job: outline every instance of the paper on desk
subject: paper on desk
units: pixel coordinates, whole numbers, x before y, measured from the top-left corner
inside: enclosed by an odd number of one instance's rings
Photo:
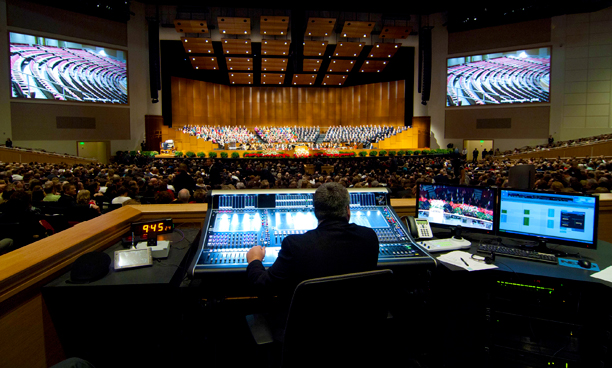
[[[589,276],[600,279],[605,281],[612,282],[612,266],[610,266],[606,268],[599,272],[594,273]]]
[[[485,263],[471,258],[472,254],[462,251],[452,251],[454,252],[447,253],[440,255],[437,259],[442,262],[454,265],[455,266],[460,267],[469,271],[474,271],[499,268],[497,266],[490,264]]]

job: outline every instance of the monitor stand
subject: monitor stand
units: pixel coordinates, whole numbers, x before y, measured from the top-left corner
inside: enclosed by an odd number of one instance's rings
[[[550,254],[552,254],[556,256],[565,256],[568,254],[565,252],[561,251],[552,249],[547,246],[547,244],[546,239],[540,238],[537,241],[537,246],[528,249],[541,253]]]

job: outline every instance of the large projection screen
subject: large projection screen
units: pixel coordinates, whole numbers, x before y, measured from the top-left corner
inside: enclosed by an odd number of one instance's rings
[[[12,97],[18,99],[35,99],[116,104],[128,104],[127,67],[127,56],[125,51],[31,35],[10,32],[10,52],[11,84]]]
[[[511,51],[451,58],[447,58],[447,107],[486,105],[498,105],[534,103],[550,103],[550,79],[551,47],[524,49]]]

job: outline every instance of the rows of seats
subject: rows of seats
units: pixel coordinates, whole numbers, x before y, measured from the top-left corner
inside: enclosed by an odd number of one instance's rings
[[[498,58],[453,66],[448,69],[447,84],[448,106],[467,105],[481,105],[487,103],[499,104],[504,103],[531,102],[540,102],[549,101],[550,60],[545,58],[519,58],[506,56]]]
[[[117,103],[127,103],[127,72],[125,63],[105,56],[99,55],[90,50],[73,49],[48,46],[11,44],[11,72],[14,97],[36,97],[31,93],[37,90],[49,99]],[[27,84],[26,79],[35,82],[34,86]]]

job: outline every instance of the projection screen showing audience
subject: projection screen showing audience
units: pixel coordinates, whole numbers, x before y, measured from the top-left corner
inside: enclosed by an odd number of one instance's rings
[[[126,63],[127,56],[125,51],[30,35],[10,32],[10,57],[12,97],[51,100],[90,102],[117,104],[128,104],[127,72]]]
[[[550,103],[550,79],[551,47],[539,48],[453,58],[447,59],[447,106],[451,107],[460,106],[511,104],[528,103]]]

